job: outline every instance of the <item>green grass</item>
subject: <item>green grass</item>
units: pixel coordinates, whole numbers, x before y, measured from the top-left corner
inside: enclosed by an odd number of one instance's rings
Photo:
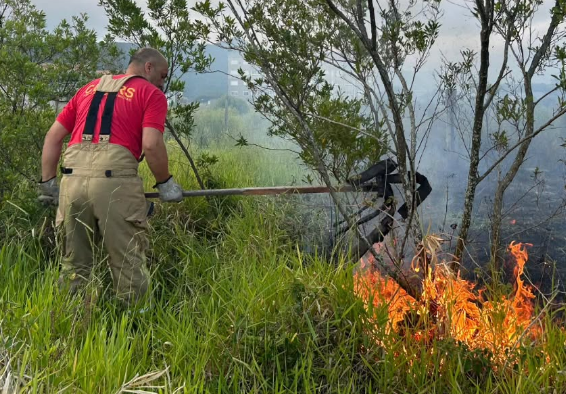
[[[538,343],[524,349],[518,365],[495,368],[484,353],[472,352],[448,340],[424,345],[409,337],[386,333],[383,324],[376,328],[370,316],[382,322],[387,318],[384,310],[366,311],[361,300],[353,294],[352,263],[330,263],[302,253],[288,224],[298,209],[281,198],[230,198],[222,199],[191,199],[175,205],[158,204],[157,215],[151,219],[152,230],[150,261],[152,276],[152,307],[144,313],[124,312],[109,292],[95,284],[108,282],[104,275],[87,290],[87,294],[103,291],[97,302],[86,303],[81,296],[71,297],[57,288],[60,248],[43,220],[33,220],[25,205],[10,212],[12,222],[30,231],[18,229],[15,237],[0,241],[0,392],[75,393],[117,393],[136,392],[185,393],[561,393],[566,391],[566,334],[552,314],[542,318],[548,329]],[[225,187],[284,184],[300,178],[305,170],[250,147],[250,154],[239,150],[215,151],[221,161],[211,168],[211,180]],[[193,175],[185,164],[172,164],[172,172],[185,188],[197,188]],[[173,153],[173,163],[182,160]],[[547,355],[540,355],[543,344]],[[152,181],[146,177],[148,191]]]

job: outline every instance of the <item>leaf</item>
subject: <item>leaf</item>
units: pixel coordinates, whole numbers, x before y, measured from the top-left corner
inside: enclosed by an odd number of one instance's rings
[[[151,372],[141,376],[136,376],[128,382],[123,384],[119,391],[115,394],[127,393],[150,394],[155,393],[155,391],[151,391],[139,390],[136,388],[152,388],[163,389],[165,386],[154,386],[148,387],[148,384],[160,378],[167,373],[168,368],[161,371]]]
[[[240,137],[237,141],[235,145],[236,146],[242,147],[244,146],[248,146],[248,141],[242,136],[240,136]]]

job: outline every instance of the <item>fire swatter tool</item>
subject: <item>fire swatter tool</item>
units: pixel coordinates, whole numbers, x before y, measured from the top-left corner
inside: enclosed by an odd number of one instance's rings
[[[356,226],[362,225],[383,214],[383,217],[375,227],[366,237],[371,244],[381,242],[391,229],[393,224],[393,217],[396,212],[405,220],[408,216],[409,210],[406,202],[396,211],[396,207],[392,185],[402,183],[402,174],[396,173],[398,166],[392,159],[386,159],[372,165],[366,170],[349,178],[348,184],[333,186],[333,191],[339,193],[350,193],[363,192],[376,194],[373,200],[382,199],[383,203],[379,208],[361,217],[354,222]],[[330,193],[331,188],[324,186],[277,186],[275,187],[258,187],[183,191],[183,197],[240,196],[281,195],[304,194],[323,194]],[[416,171],[415,178],[418,187],[415,191],[415,208],[419,206],[430,193],[432,189],[426,177]],[[360,238],[354,240],[352,250],[360,259],[368,250],[367,244]],[[345,220],[336,224],[336,236],[339,237],[350,229]],[[151,199],[160,197],[158,192],[147,192],[144,197]],[[371,208],[366,205],[351,217],[357,217]]]

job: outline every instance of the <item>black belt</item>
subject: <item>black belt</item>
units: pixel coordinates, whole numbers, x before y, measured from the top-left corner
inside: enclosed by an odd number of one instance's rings
[[[102,170],[105,177],[109,178],[112,177],[123,177],[124,173],[128,176],[137,176],[137,170],[133,169],[122,169],[120,170]],[[72,172],[78,173],[76,172],[83,173],[82,169],[78,169],[76,170],[72,168],[66,167],[60,167],[62,175],[70,175],[74,173]],[[89,169],[84,172],[90,175],[94,170]]]

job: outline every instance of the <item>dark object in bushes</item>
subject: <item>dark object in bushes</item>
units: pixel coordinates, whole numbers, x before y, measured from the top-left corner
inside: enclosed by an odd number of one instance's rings
[[[394,199],[392,184],[398,184],[402,183],[402,174],[396,173],[398,166],[392,159],[385,159],[373,165],[366,170],[348,179],[348,183],[354,186],[361,188],[365,185],[370,183],[378,186],[374,200],[382,197],[383,203],[379,208],[361,217],[355,222],[355,226],[360,226],[383,214],[383,217],[371,232],[365,236],[371,245],[383,241],[385,236],[390,232],[393,225],[396,206]],[[415,189],[415,208],[419,206],[428,196],[432,189],[426,177],[418,172],[416,172],[415,177],[416,182],[419,186]],[[356,236],[356,239],[352,240],[351,250],[357,262],[369,249],[366,243],[361,237]],[[344,219],[337,224],[338,229],[335,234],[337,238],[347,232],[350,228]],[[407,219],[409,211],[406,201],[396,212],[404,219]],[[367,206],[360,209],[354,216],[358,216],[371,207]],[[411,177],[410,171],[407,177]]]

